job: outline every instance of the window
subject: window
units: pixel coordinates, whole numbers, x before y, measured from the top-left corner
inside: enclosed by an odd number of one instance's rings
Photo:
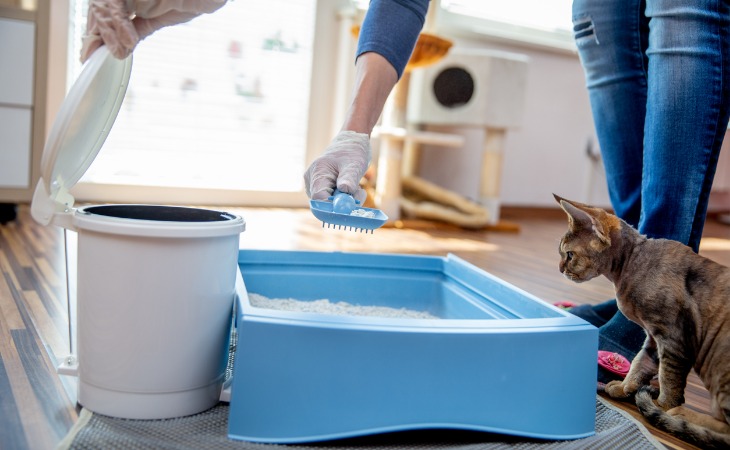
[[[572,0],[440,0],[441,9],[438,23],[450,31],[461,33],[473,33],[550,48],[574,51],[572,35]]]
[[[571,10],[572,0],[512,0],[508,2],[501,0],[445,0],[441,3],[443,8],[453,13],[472,16],[504,23],[510,23],[518,26],[550,31],[568,31],[572,30],[571,21]]]
[[[204,190],[213,196],[235,192],[240,203],[241,195],[264,192],[302,195],[302,177],[307,159],[308,135],[312,123],[308,118],[317,2],[313,0],[230,0],[227,4],[213,14],[202,15],[187,23],[161,29],[139,44],[134,53],[132,76],[122,108],[103,148],[75,190],[82,193],[81,197],[93,199],[99,191],[105,200],[115,200],[114,187],[124,186],[125,197],[135,197],[135,190],[146,193],[145,201],[156,198],[169,202],[171,187],[180,196]],[[74,48],[70,58],[77,61],[88,1],[75,0]],[[76,64],[70,79],[75,79],[81,66]]]
[[[554,50],[574,52],[575,48],[572,36],[572,0],[430,0],[429,13],[434,19],[427,19],[426,27],[432,24],[440,31],[457,36],[495,38]],[[361,9],[367,9],[370,0],[352,0]]]

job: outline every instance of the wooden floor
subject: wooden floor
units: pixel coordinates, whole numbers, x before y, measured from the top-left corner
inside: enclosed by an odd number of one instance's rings
[[[20,205],[18,219],[0,227],[0,424],[0,449],[47,449],[55,447],[76,420],[78,412],[73,378],[56,375],[55,368],[60,359],[69,352],[66,271],[63,230],[55,227],[40,227],[30,218],[27,205]],[[548,302],[570,300],[579,303],[598,303],[614,296],[612,286],[604,279],[578,284],[567,281],[558,271],[558,241],[566,227],[566,219],[559,210],[506,210],[502,212],[506,228],[499,231],[466,231],[430,223],[410,224],[409,229],[383,228],[370,235],[341,230],[323,229],[308,210],[218,208],[240,213],[248,225],[240,240],[241,248],[372,252],[441,255],[452,253]],[[726,265],[730,265],[730,227],[710,219],[707,224],[701,253]],[[701,411],[707,411],[709,404],[707,394],[697,377],[692,374],[686,400],[690,406]],[[652,430],[668,448],[694,448],[660,432]],[[633,405],[621,404],[622,408],[639,417]]]

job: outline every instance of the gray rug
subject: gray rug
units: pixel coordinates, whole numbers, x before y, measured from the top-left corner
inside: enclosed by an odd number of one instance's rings
[[[625,412],[616,408],[597,396],[596,413],[596,435],[587,438],[569,441],[545,441],[494,434],[451,430],[426,430],[392,433],[306,445],[286,446],[235,441],[227,438],[228,404],[224,403],[200,414],[180,418],[160,420],[134,420],[113,418],[93,413],[83,408],[78,421],[58,447],[60,449],[152,449],[156,450],[169,449],[266,449],[291,447],[297,450],[362,450],[377,449],[381,450],[436,449],[450,450],[531,449],[610,449],[666,449],[642,425]]]

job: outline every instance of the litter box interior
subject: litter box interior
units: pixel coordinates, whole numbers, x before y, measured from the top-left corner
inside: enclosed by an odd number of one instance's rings
[[[399,309],[425,313],[433,318],[452,320],[495,320],[569,318],[569,314],[557,309],[454,256],[442,257],[372,254],[300,252],[272,252],[242,251],[239,255],[239,265],[244,278],[247,292],[253,297],[261,296],[266,300],[297,302],[341,303],[363,307]],[[292,316],[285,311],[309,314],[330,313],[326,308],[289,309],[285,306],[267,306],[265,301],[246,298],[243,302],[243,314]]]

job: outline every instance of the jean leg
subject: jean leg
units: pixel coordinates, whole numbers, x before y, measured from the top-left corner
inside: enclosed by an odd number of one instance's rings
[[[730,97],[730,55],[728,42],[729,8],[727,2],[722,0],[647,0],[646,14],[649,19],[648,60],[648,92],[646,113],[641,217],[639,230],[651,237],[661,237],[680,241],[698,250],[704,224],[709,196],[722,142],[727,128]]]
[[[645,0],[573,0],[573,20],[575,40],[584,70],[594,122],[604,163],[611,202],[616,214],[633,226],[638,227],[641,210],[641,193],[644,129],[647,92],[647,63],[645,53],[648,22],[644,14]]]
[[[612,202],[617,214],[649,236],[674,239],[689,244],[697,251],[704,223],[711,185],[728,121],[730,96],[730,46],[728,42],[729,8],[727,0],[635,0],[626,1],[575,0],[573,8],[575,37],[585,72],[595,122],[605,164]],[[599,330],[599,349],[618,352],[631,359],[640,347],[644,332],[619,312]],[[607,382],[611,374],[599,371],[599,380]]]
[[[647,61],[645,51],[648,44],[648,21],[644,14],[645,0],[573,0],[573,20],[576,43],[585,73],[594,121],[604,163],[611,201],[617,215],[637,228],[640,220],[642,198],[642,178],[644,134],[648,82]],[[615,315],[599,329],[599,349],[616,352],[631,360],[640,347],[645,335],[641,327],[625,318],[619,310]],[[599,367],[598,381],[606,383],[615,376]],[[615,302],[608,301],[603,305],[616,306]]]

